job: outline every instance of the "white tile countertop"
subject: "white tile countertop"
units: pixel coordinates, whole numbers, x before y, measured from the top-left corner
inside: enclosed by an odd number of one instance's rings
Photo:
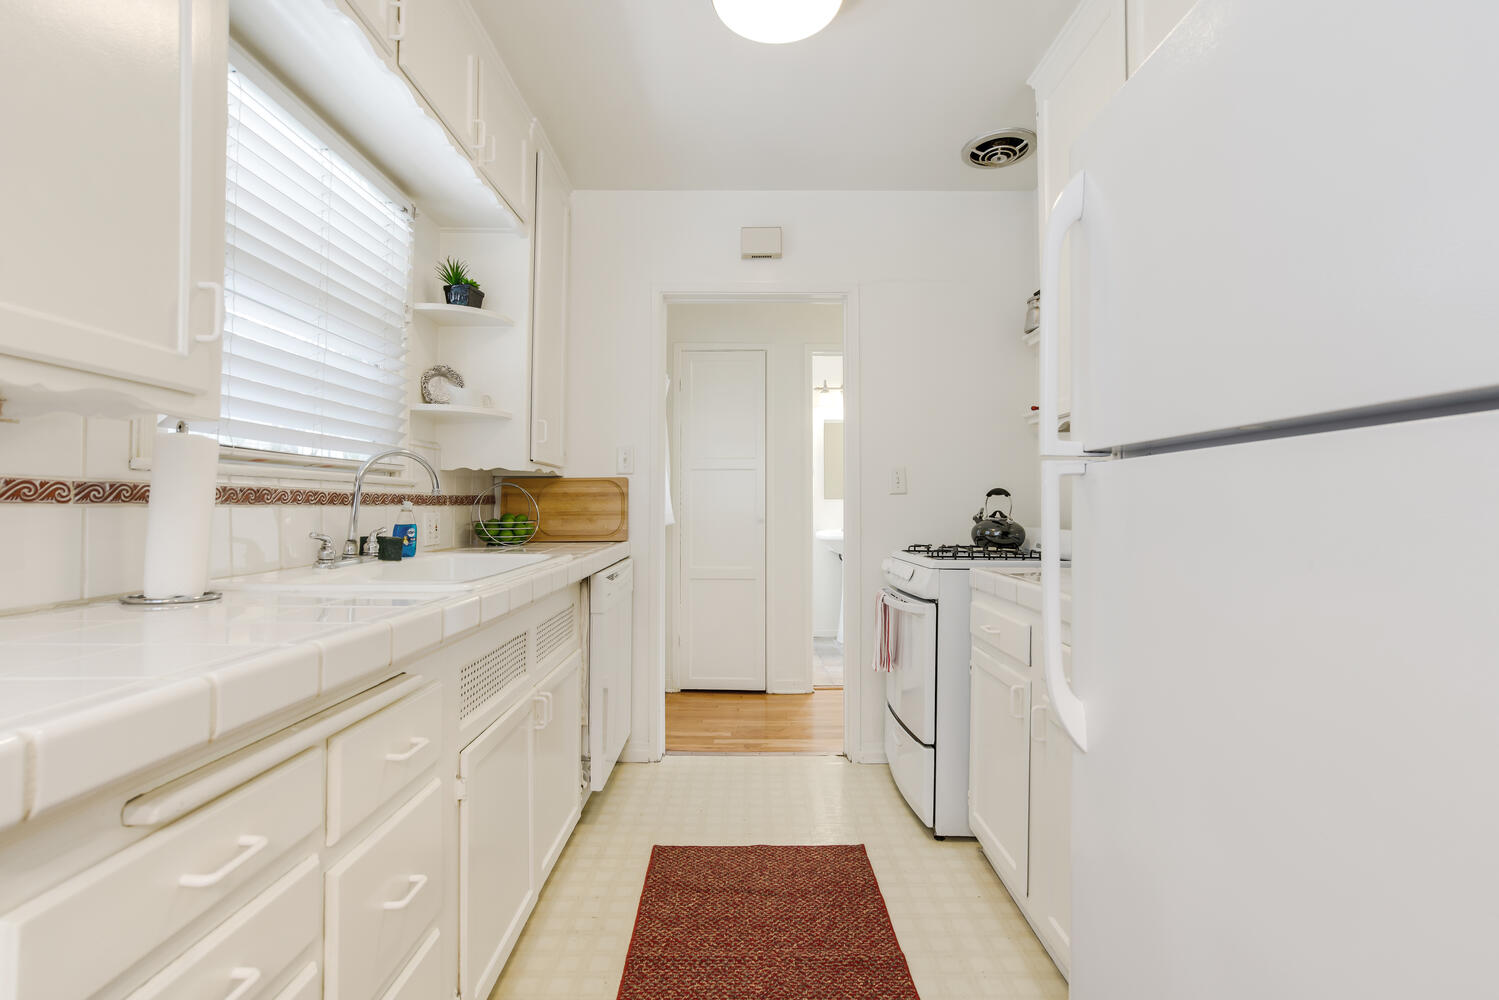
[[[973,590],[993,595],[1039,612],[1041,604],[1041,572],[1037,570],[1023,570],[1005,571],[988,567],[976,567],[970,570],[970,585]],[[1060,584],[1062,621],[1068,624],[1071,620],[1071,568],[1062,568]]]
[[[553,558],[443,593],[401,594],[226,590],[221,602],[165,609],[125,606],[114,600],[0,618],[0,829],[322,694],[343,687],[580,580],[629,555],[629,543],[537,543],[526,548]]]

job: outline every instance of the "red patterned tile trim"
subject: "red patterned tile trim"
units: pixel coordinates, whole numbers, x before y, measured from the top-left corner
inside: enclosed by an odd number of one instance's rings
[[[149,497],[149,484],[144,482],[69,480],[0,477],[0,503],[109,504],[145,504]],[[216,487],[215,498],[216,504],[246,506],[252,505],[273,506],[295,505],[347,506],[351,499],[349,491],[263,486],[221,484]],[[362,500],[365,506],[397,506],[408,500],[419,506],[472,506],[478,498],[473,494],[439,494],[366,491]]]
[[[62,480],[15,478],[2,478],[0,482],[0,502],[53,503],[70,503],[72,496],[72,483]]]

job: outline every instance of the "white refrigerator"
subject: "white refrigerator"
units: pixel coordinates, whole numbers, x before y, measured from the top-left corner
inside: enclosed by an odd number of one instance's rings
[[[1044,556],[1055,559],[1065,479],[1071,483],[1073,546],[1072,680],[1062,675],[1055,570],[1044,568],[1043,627],[1048,686],[1060,720],[1073,738],[1071,995],[1076,1000],[1259,1000],[1499,996],[1499,183],[1499,6],[1469,1],[1202,0],[1072,149],[1077,175],[1057,201],[1043,250],[1042,420]],[[1070,436],[1057,435],[1057,271],[1064,252],[1071,263],[1074,380]]]

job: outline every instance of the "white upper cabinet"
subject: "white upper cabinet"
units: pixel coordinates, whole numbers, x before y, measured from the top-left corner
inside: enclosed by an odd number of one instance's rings
[[[382,53],[388,56],[394,56],[403,25],[402,5],[400,0],[346,0],[349,6],[357,16],[371,39]]]
[[[0,158],[0,187],[8,193],[4,238],[0,240],[0,394],[8,416],[59,409],[118,414],[153,411],[191,417],[218,417],[224,228],[227,5],[211,0],[144,0],[103,4],[86,0],[8,4],[6,30],[0,34],[0,73],[12,98],[0,104],[0,131],[7,151]]]
[[[523,224],[531,219],[530,192],[535,159],[530,139],[532,121],[526,106],[501,63],[490,54],[478,57],[476,86],[477,102],[476,120],[480,133],[476,138],[479,146],[475,157],[482,171]]]
[[[533,228],[533,263],[530,456],[533,463],[561,468],[565,461],[565,426],[566,328],[571,190],[551,154],[543,148],[537,153],[535,208]]]
[[[1126,0],[1083,0],[1028,81],[1035,91],[1037,106],[1039,223],[1044,246],[1044,235],[1051,208],[1072,175],[1071,148],[1077,137],[1122,87],[1126,78]],[[1059,411],[1065,415],[1071,411],[1071,312],[1068,255],[1064,252],[1059,291],[1061,307],[1059,321],[1060,367]]]
[[[1127,27],[1128,73],[1133,75],[1177,25],[1194,5],[1197,0],[1128,0],[1128,23]]]
[[[462,0],[408,0],[399,11],[398,66],[459,143],[474,157],[479,150],[481,134],[475,85],[481,48],[479,28],[468,5]]]

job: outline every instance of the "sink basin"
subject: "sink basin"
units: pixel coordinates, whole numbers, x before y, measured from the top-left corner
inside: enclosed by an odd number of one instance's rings
[[[468,590],[492,578],[557,557],[553,554],[492,550],[422,554],[399,562],[370,561],[331,569],[308,567],[270,572],[215,584],[228,589],[247,590],[351,591],[401,591],[440,592]]]
[[[844,548],[844,533],[842,529],[822,529],[815,532],[815,537],[832,551],[841,556]]]

